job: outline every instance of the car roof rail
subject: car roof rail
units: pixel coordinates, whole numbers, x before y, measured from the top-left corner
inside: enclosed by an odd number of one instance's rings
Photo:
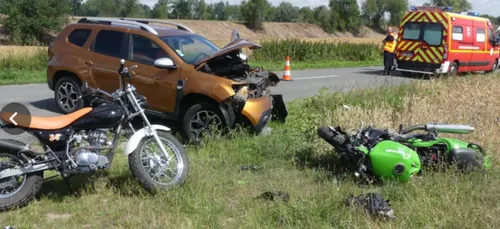
[[[139,22],[144,24],[148,24],[151,22],[163,24],[165,24],[177,26],[177,29],[187,31],[191,33],[196,33],[188,27],[179,23],[174,22],[165,20],[157,19],[152,19],[134,18],[120,18],[123,20]]]
[[[144,23],[140,23],[135,21],[123,20],[110,18],[94,17],[85,17],[81,19],[76,23],[87,23],[108,24],[114,24],[131,26],[137,26],[155,35],[158,35],[158,33],[155,29],[148,25]]]

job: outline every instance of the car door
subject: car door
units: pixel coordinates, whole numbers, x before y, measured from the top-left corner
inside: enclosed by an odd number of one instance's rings
[[[168,52],[161,47],[158,43],[144,36],[137,34],[130,34],[129,37],[130,44],[129,45],[128,66],[137,65],[138,67],[133,69],[134,74],[131,79],[132,83],[136,88],[138,94],[145,96],[148,101],[148,109],[168,113],[174,113],[176,102],[176,88],[179,77],[180,69],[162,69],[155,66],[154,61],[160,58],[169,57]]]
[[[120,87],[120,83],[118,71],[120,64],[120,60],[126,58],[126,33],[119,30],[114,30],[110,28],[108,29],[102,29],[98,31],[90,48],[92,54],[89,59],[86,60],[86,64],[89,68],[89,72],[94,80],[97,87],[107,92],[112,93]]]
[[[487,46],[488,54],[488,65],[489,67],[492,66],[498,57],[497,52],[497,48],[495,45],[496,39],[497,39],[494,32],[492,28],[488,28],[488,32],[487,30],[488,36],[488,41]]]

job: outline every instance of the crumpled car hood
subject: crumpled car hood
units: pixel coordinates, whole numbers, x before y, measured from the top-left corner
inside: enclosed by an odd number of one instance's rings
[[[229,43],[217,52],[212,55],[205,58],[195,63],[195,66],[200,66],[200,65],[209,61],[213,59],[227,54],[236,50],[247,48],[252,49],[258,49],[262,47],[262,46],[254,42],[246,40],[239,38],[237,38]]]

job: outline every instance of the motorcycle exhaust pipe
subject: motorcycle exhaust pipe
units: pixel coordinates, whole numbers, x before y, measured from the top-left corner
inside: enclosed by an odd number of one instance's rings
[[[467,125],[447,124],[426,124],[425,129],[428,131],[435,131],[440,133],[444,133],[463,134],[468,134],[474,131],[475,129],[474,127]]]
[[[344,144],[346,140],[343,136],[336,131],[326,126],[322,126],[317,129],[317,134],[323,139],[331,145],[336,148],[339,149],[345,148],[344,145]]]
[[[23,143],[15,140],[9,139],[0,139],[0,152],[4,152],[13,154],[17,154],[19,152],[29,152],[34,153],[30,147],[29,144]]]

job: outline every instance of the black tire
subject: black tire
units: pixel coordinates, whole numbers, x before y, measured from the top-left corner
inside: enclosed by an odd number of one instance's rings
[[[495,61],[492,66],[492,69],[487,71],[484,72],[486,73],[490,73],[495,72],[498,68],[498,60],[495,60]]]
[[[458,77],[458,69],[459,67],[457,63],[456,62],[452,62],[450,65],[448,73],[448,77]]]
[[[66,76],[58,80],[54,89],[54,96],[58,109],[64,114],[72,113],[84,107],[84,103],[83,99],[77,99],[77,102],[70,102],[68,98],[62,98],[63,95],[60,93],[68,93],[71,95],[67,96],[71,99],[79,98],[82,94],[80,85],[76,79],[72,77]],[[73,88],[75,93],[71,92],[67,92],[68,89],[64,90],[64,88]],[[67,105],[65,101],[68,101]]]
[[[195,128],[191,124],[193,120],[197,114],[202,114],[206,112],[217,117],[220,121],[221,129],[223,129],[230,125],[229,120],[226,119],[219,108],[215,105],[211,103],[200,103],[192,106],[185,112],[182,122],[182,131],[184,136],[189,142],[194,143],[199,143],[201,140],[201,136],[206,133],[207,126],[203,127],[205,128],[201,134],[201,135],[196,136],[195,132],[194,134]],[[216,122],[220,122],[217,119]]]
[[[0,194],[0,211],[7,211],[16,208],[21,208],[29,204],[35,197],[41,188],[43,183],[43,172],[37,172],[35,173],[26,174],[24,178],[25,180],[22,187],[13,195],[3,198]],[[20,162],[19,158],[11,154],[4,153],[0,153],[2,157],[8,156]],[[0,184],[4,182],[10,178],[0,179]]]
[[[142,149],[144,145],[148,140],[156,144],[156,142],[153,137],[149,138],[145,138],[141,140],[135,151],[129,155],[129,167],[134,178],[143,186],[145,190],[152,194],[156,193],[160,189],[165,190],[173,186],[176,186],[184,184],[187,178],[189,171],[189,161],[185,149],[178,139],[170,133],[162,131],[157,131],[158,137],[163,141],[167,141],[177,152],[177,160],[182,160],[183,166],[180,172],[180,176],[175,180],[167,183],[168,184],[160,184],[155,181],[148,175],[146,170],[143,165],[141,158]],[[169,150],[166,145],[167,152]],[[161,154],[161,151],[157,153]]]

